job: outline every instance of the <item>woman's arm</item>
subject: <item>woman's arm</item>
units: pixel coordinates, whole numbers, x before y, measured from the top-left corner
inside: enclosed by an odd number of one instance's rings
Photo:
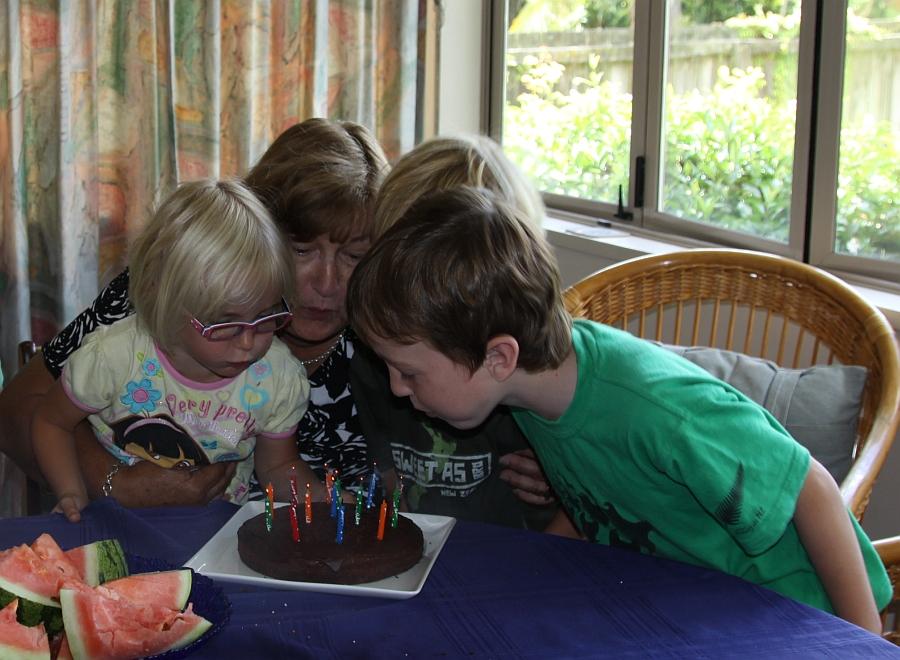
[[[837,615],[876,634],[880,634],[882,626],[856,535],[836,483],[824,467],[812,458],[810,468],[797,502],[793,520],[800,539],[829,597]]]
[[[54,383],[54,379],[44,366],[43,356],[39,352],[15,376],[0,393],[0,451],[10,457],[14,463],[30,478],[43,484],[44,479],[35,457],[32,445],[32,419],[39,403]]]
[[[32,479],[42,483],[44,480],[33,454],[31,426],[33,414],[39,402],[59,376],[68,357],[80,346],[86,336],[100,325],[108,325],[133,313],[128,296],[129,275],[127,268],[115,278],[98,294],[97,298],[50,341],[18,373],[0,393],[0,451],[7,455]]]
[[[118,469],[111,481],[112,489],[111,494],[124,506],[130,508],[176,506],[202,506],[214,499],[221,497],[234,475],[237,462],[225,462],[184,469],[179,468],[165,469],[147,461],[141,461],[131,466],[123,466]],[[84,421],[74,430],[79,463],[89,495],[93,499],[104,497],[102,487],[107,477],[118,462],[97,441],[89,424]]]

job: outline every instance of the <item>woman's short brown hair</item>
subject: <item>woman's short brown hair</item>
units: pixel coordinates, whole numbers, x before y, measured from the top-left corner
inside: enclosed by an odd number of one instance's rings
[[[454,361],[474,371],[484,362],[487,342],[496,335],[509,334],[519,342],[519,366],[528,371],[540,371],[558,367],[569,353],[571,342],[571,320],[562,302],[559,271],[551,247],[537,231],[504,201],[488,190],[461,187],[424,197],[415,203],[392,228],[382,235],[354,271],[348,286],[347,308],[352,327],[365,340],[378,338],[405,343],[425,341]]]
[[[388,166],[383,150],[367,128],[354,122],[312,118],[292,126],[280,134],[245,177],[245,182],[268,208],[274,220],[291,239],[305,242],[325,233],[337,242],[345,242],[356,230],[370,236],[376,194]]]

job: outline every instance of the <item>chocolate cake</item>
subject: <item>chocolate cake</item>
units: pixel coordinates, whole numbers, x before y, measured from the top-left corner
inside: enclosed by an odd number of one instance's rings
[[[312,523],[306,524],[302,503],[298,508],[300,541],[294,542],[288,505],[276,508],[273,513],[272,531],[266,531],[264,512],[246,521],[238,529],[238,550],[241,560],[250,568],[266,576],[284,580],[341,584],[357,584],[375,581],[404,572],[417,563],[423,554],[424,540],[422,530],[408,518],[399,515],[397,528],[391,527],[389,516],[385,525],[383,540],[377,540],[378,508],[364,510],[358,527],[354,521],[354,506],[345,505],[345,523],[342,543],[336,543],[337,519],[330,517],[330,504],[313,502]]]

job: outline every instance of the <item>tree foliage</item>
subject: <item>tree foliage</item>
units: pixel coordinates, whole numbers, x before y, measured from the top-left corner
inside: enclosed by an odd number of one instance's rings
[[[765,75],[758,69],[740,70],[722,66],[712,93],[667,94],[662,211],[719,227],[787,241],[792,187],[795,102],[761,95]],[[504,147],[544,191],[604,201],[615,201],[619,184],[627,188],[632,110],[631,96],[606,82],[593,59],[589,76],[575,79],[567,94],[560,92],[556,85],[565,71],[548,54],[523,60],[520,73],[525,90],[505,111]],[[900,177],[900,144],[888,124],[882,122],[846,128],[842,131],[836,250],[847,253],[900,260],[900,210],[895,196]]]

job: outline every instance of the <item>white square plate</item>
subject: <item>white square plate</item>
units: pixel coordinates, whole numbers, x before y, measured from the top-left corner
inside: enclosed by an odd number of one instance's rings
[[[264,501],[253,501],[245,504],[232,517],[185,565],[213,579],[236,583],[279,589],[300,590],[349,595],[371,596],[398,599],[409,598],[419,593],[436,559],[448,537],[456,521],[454,517],[408,513],[401,513],[422,528],[425,544],[423,556],[418,563],[403,573],[374,582],[352,585],[289,581],[269,578],[247,567],[240,559],[237,547],[237,532],[242,523],[264,511]],[[286,505],[280,502],[276,507]]]

